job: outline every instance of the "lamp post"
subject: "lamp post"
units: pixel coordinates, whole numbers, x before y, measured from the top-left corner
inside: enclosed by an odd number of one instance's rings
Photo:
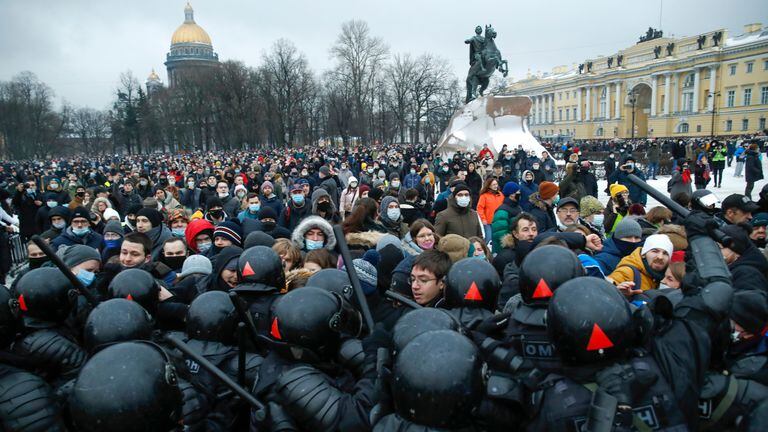
[[[633,90],[632,90],[628,92],[629,102],[631,103],[632,109],[632,117],[631,134],[631,138],[634,139],[635,137],[635,107],[637,100],[637,93]]]
[[[711,122],[711,135],[710,139],[711,141],[714,137],[714,126],[715,122],[716,106],[717,100],[716,98],[720,96],[720,92],[716,92],[714,93],[710,93],[708,97],[713,99],[712,100]]]

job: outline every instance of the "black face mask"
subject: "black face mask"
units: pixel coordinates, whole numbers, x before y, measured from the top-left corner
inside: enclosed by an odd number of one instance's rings
[[[48,257],[47,256],[43,256],[43,257],[32,258],[28,258],[29,264],[29,268],[31,269],[35,269],[39,268],[44,264],[49,261]]]
[[[329,202],[323,202],[317,204],[317,209],[320,211],[326,212],[326,213],[331,211],[332,209],[331,203]]]
[[[183,266],[185,259],[186,261],[187,256],[170,256],[172,257],[163,256],[163,262],[167,265],[173,270],[176,271],[180,270]]]
[[[270,231],[274,230],[276,226],[276,222],[262,222],[262,226],[264,231]]]
[[[210,214],[213,218],[220,219],[224,216],[224,214],[223,210],[219,209],[220,210],[214,210],[210,211]]]
[[[128,218],[127,220],[129,224],[133,227],[137,226],[136,225],[136,219],[134,218]]]

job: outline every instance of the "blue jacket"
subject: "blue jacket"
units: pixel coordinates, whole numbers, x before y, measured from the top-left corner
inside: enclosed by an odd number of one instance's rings
[[[519,203],[521,207],[524,211],[530,210],[531,206],[529,199],[530,195],[538,191],[538,184],[533,181],[530,184],[524,181],[519,182],[520,190],[520,198]]]
[[[617,183],[624,185],[628,189],[631,202],[634,203],[641,203],[644,207],[647,203],[647,193],[641,189],[628,179],[628,173],[617,168],[608,178],[608,183],[611,184]],[[634,174],[642,180],[645,180],[645,177],[641,171],[636,169],[630,174]]]
[[[630,254],[636,248],[642,245],[642,243],[632,243],[620,240],[617,240],[612,237],[603,242],[603,249],[593,257],[601,267],[605,275],[608,275],[613,272],[618,265],[622,258]]]
[[[62,246],[85,245],[98,250],[102,244],[103,237],[92,229],[88,234],[82,237],[76,236],[72,231],[72,227],[67,227],[65,231],[53,240],[51,244],[54,250],[58,250],[58,248]]]

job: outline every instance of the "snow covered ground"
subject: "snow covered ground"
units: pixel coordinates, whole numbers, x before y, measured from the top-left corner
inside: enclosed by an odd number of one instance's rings
[[[744,194],[746,183],[743,177],[735,178],[734,173],[736,164],[735,160],[730,167],[726,167],[724,171],[722,184],[722,188],[714,188],[714,181],[711,181],[707,189],[711,190],[721,201],[729,195],[735,193]],[[649,184],[653,186],[667,195],[667,186],[670,176],[657,176],[657,180],[650,180]],[[606,188],[606,180],[598,180],[599,200],[605,204],[609,197],[603,192]],[[759,192],[766,183],[766,180],[761,180],[755,184],[752,193],[752,200],[756,202],[759,198]],[[768,178],[768,159],[763,155],[762,163],[764,176]],[[656,200],[649,196],[646,210],[660,204]],[[695,185],[692,189],[695,190]]]

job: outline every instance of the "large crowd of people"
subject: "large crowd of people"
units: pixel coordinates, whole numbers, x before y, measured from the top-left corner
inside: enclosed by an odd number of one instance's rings
[[[363,146],[355,148],[287,148],[237,152],[68,157],[0,163],[0,279],[0,380],[0,429],[4,431],[535,431],[768,430],[768,251],[768,184],[762,179],[766,148],[760,136],[725,140],[547,143],[541,154],[513,145],[443,157],[428,145]],[[745,192],[718,197],[726,168],[736,163],[733,176],[744,177]],[[665,161],[671,164],[667,190],[653,192],[644,181],[657,178]],[[14,263],[9,237],[24,242],[27,259]]]

